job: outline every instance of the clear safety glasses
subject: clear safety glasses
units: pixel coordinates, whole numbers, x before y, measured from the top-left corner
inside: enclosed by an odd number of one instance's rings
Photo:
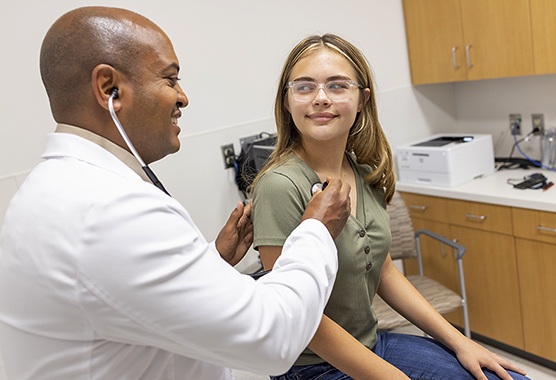
[[[325,84],[320,84],[310,81],[292,81],[288,83],[288,87],[291,89],[292,95],[296,101],[303,102],[310,102],[314,100],[319,90],[322,88],[325,92],[328,98],[333,101],[341,101],[349,99],[352,91],[354,87],[359,88],[363,88],[357,82],[349,80],[333,80],[335,81],[330,81]]]

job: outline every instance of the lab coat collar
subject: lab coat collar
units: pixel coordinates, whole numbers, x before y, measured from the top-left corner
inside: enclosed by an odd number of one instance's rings
[[[128,151],[117,145],[104,137],[85,129],[72,125],[59,123],[56,128],[55,133],[66,133],[81,137],[103,148],[115,156],[131,169],[145,181],[151,183],[150,179],[148,178],[137,159]]]
[[[105,169],[127,178],[141,180],[140,175],[112,153],[103,147],[80,136],[73,134],[72,133],[51,133],[46,136],[46,145],[45,150],[42,156],[44,160],[68,157],[76,159]]]

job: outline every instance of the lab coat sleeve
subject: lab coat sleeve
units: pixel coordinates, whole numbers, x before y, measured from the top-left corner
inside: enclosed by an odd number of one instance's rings
[[[212,244],[207,243],[185,210],[174,200],[161,193],[138,192],[112,195],[89,211],[85,224],[78,268],[79,298],[88,321],[100,338],[135,345],[153,346],[184,356],[218,365],[267,374],[281,374],[289,368],[314,335],[332,288],[337,269],[336,247],[325,226],[317,220],[306,220],[290,236],[272,273],[257,281],[239,273],[220,258]]]

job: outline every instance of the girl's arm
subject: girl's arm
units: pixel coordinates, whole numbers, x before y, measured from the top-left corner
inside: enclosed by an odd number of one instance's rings
[[[323,359],[335,367],[349,376],[357,380],[388,380],[409,379],[402,372],[379,357],[357,340],[340,326],[324,314],[321,322],[313,338],[309,344],[309,348]],[[258,248],[265,271],[271,269],[281,253],[282,247],[278,246],[262,246]]]
[[[466,368],[479,380],[487,380],[481,368],[487,368],[495,372],[504,380],[512,380],[505,368],[522,374],[526,373],[516,366],[492,353],[483,347],[464,336],[440,315],[399,271],[394,265],[389,254],[383,266],[378,293],[381,298],[399,313],[416,326],[455,352],[460,363]]]

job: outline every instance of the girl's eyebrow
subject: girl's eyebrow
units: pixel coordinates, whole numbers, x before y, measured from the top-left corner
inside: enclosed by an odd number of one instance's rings
[[[349,77],[344,75],[335,75],[327,78],[327,82],[331,81],[340,80],[353,80]],[[306,81],[314,81],[314,78],[310,77],[300,77],[295,79],[291,82]]]
[[[327,78],[328,81],[341,80],[353,80],[349,77],[344,75],[338,75],[334,76]]]
[[[314,81],[314,79],[310,77],[300,77],[295,79],[294,78],[293,82],[304,81]]]

